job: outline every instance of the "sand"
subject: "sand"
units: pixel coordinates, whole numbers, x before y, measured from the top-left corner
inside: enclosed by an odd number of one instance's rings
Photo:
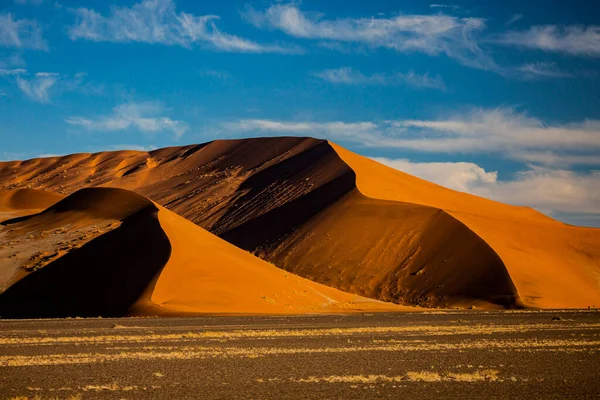
[[[332,144],[337,153],[356,172],[358,189],[365,195],[373,198],[421,204],[442,209],[460,221],[491,246],[502,260],[516,288],[521,300],[525,306],[543,308],[583,308],[600,305],[600,229],[571,226],[557,221],[530,208],[512,206],[471,195],[450,190],[390,168]]]
[[[157,279],[148,296],[137,305],[138,310],[150,305],[150,311],[142,310],[141,314],[169,314],[194,313],[225,314],[284,314],[365,311],[411,311],[415,308],[385,303],[344,292],[319,284],[282,270],[227,242],[174,213],[159,206],[158,218],[161,226],[169,239],[172,249],[170,257]]]
[[[4,222],[0,234],[1,243],[12,256],[0,256],[0,274],[3,291],[0,295],[0,315],[6,318],[98,316],[109,317],[132,315],[251,314],[283,314],[364,311],[396,311],[413,309],[361,297],[318,284],[286,272],[234,246],[142,196],[126,190],[110,188],[90,188],[80,190],[54,204],[42,212]]]
[[[565,225],[528,208],[511,206],[444,188],[382,165],[324,140],[305,138],[282,137],[216,141],[198,145],[165,148],[149,152],[117,151],[0,163],[0,189],[34,188],[68,195],[84,187],[117,187],[136,192],[156,202],[161,229],[171,238],[182,237],[175,232],[192,229],[193,225],[171,224],[161,217],[168,209],[233,245],[223,253],[233,253],[236,247],[251,253],[279,268],[319,283],[361,296],[402,304],[431,307],[534,308],[584,308],[600,304],[600,230]],[[173,267],[179,263],[174,261],[165,271],[170,278],[156,281],[155,303],[183,307],[191,302],[192,285],[187,285],[190,276],[209,273],[200,266],[197,272]],[[199,266],[203,256],[199,243],[173,239],[169,244],[188,249],[185,256]],[[214,307],[225,313],[227,300]],[[230,310],[243,306],[232,299]],[[247,265],[246,261],[236,256],[239,265]],[[176,295],[177,285],[187,289]]]

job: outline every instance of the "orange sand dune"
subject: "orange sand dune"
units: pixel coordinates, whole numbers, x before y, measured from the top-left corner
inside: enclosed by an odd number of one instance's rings
[[[463,223],[490,245],[502,260],[516,288],[521,301],[527,306],[545,308],[574,308],[600,305],[600,229],[570,226],[552,219],[530,208],[511,206],[475,196],[447,189],[382,165],[333,144],[335,150],[345,162],[356,172],[358,189],[365,195],[373,198],[421,204],[442,209]]]
[[[0,222],[7,219],[38,212],[48,207],[64,197],[63,195],[56,193],[43,190],[29,189],[0,190]]]
[[[323,140],[282,137],[216,141],[198,145],[166,148],[148,152],[120,151],[0,163],[0,189],[37,188],[68,194],[87,186],[113,186],[135,191],[241,248],[251,252],[281,268],[317,282],[364,296],[398,303],[428,306],[535,307],[584,307],[600,304],[600,230],[568,226],[527,208],[510,206],[444,188],[389,168]]]
[[[79,190],[40,213],[4,222],[0,235],[0,244],[16,254],[12,258],[0,257],[0,277],[8,275],[4,283],[4,292],[0,294],[0,317],[45,317],[204,314],[279,314],[368,310],[383,311],[411,309],[338,291],[285,272],[228,243],[179,216],[130,191],[107,188],[92,188]]]

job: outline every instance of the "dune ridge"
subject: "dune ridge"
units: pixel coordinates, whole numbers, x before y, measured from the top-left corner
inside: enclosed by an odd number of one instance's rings
[[[403,304],[445,307],[585,307],[600,303],[600,230],[567,226],[528,208],[511,206],[463,193],[456,192],[389,168],[324,140],[291,137],[215,141],[199,145],[164,148],[149,152],[119,151],[0,163],[0,188],[10,189],[26,187],[45,189],[67,194],[87,186],[111,186],[135,191],[241,248],[255,254],[279,267],[314,281],[363,296]]]

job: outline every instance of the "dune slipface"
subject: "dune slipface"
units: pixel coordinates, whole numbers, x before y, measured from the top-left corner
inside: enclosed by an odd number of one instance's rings
[[[444,188],[389,168],[323,140],[284,137],[219,141],[198,145],[167,148],[149,152],[120,151],[0,163],[0,183],[6,189],[25,187],[40,188],[68,194],[86,186],[113,186],[136,191],[235,245],[251,252],[281,268],[317,282],[367,297],[398,303],[428,306],[535,307],[584,307],[600,303],[600,230],[567,226],[527,208],[510,206]]]
[[[229,314],[278,314],[364,310],[402,310],[400,306],[380,302],[336,290],[290,274],[230,244],[179,216],[130,191],[111,188],[89,188],[79,190],[39,213],[4,221],[0,230],[0,244],[10,249],[11,257],[1,257],[0,274],[3,291],[0,295],[0,317],[7,318],[96,316],[112,317],[132,315]]]

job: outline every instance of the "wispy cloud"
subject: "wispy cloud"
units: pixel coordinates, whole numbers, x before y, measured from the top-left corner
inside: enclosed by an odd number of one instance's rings
[[[430,76],[428,73],[424,74],[418,74],[413,71],[404,72],[398,72],[391,74],[378,73],[371,75],[365,75],[358,70],[348,67],[343,67],[335,69],[329,69],[315,72],[311,75],[333,84],[358,85],[406,85],[415,88],[419,88],[434,89],[444,91],[446,87],[443,80],[438,76]]]
[[[87,74],[81,72],[71,76],[52,72],[38,72],[33,75],[28,75],[26,70],[22,69],[10,70],[11,75],[17,75],[16,82],[19,89],[27,96],[33,100],[40,103],[51,103],[54,96],[66,92],[72,92],[76,91],[84,94],[93,95],[103,95],[105,90],[103,85],[98,84],[86,80]],[[2,75],[2,70],[0,70],[0,75]]]
[[[443,4],[430,4],[429,7],[432,8],[441,8],[452,9],[456,9],[461,8],[457,5]]]
[[[28,72],[24,69],[19,68],[17,69],[6,69],[0,68],[0,76],[11,76],[23,74],[27,73]]]
[[[37,6],[41,5],[44,1],[45,0],[13,0],[15,4],[26,5],[30,5]]]
[[[201,76],[218,80],[225,83],[232,81],[234,79],[232,75],[228,72],[224,70],[212,69],[203,69],[198,72],[200,76]]]
[[[469,113],[439,120],[405,120],[392,122],[393,127],[400,130],[392,132],[397,145],[417,150],[440,152],[455,152],[476,151],[482,152],[499,151],[511,153],[524,150],[544,149],[564,152],[570,150],[576,151],[600,147],[600,126],[598,121],[591,120],[574,124],[558,125],[549,125],[538,119],[514,111],[508,108],[499,108],[495,109],[475,109]]]
[[[419,52],[431,55],[444,54],[466,65],[479,68],[492,69],[496,67],[493,61],[479,46],[473,35],[485,28],[485,21],[480,18],[462,18],[440,14],[430,15],[400,15],[392,18],[378,17],[326,19],[320,14],[300,10],[297,6],[290,4],[276,4],[263,11],[247,8],[243,15],[251,23],[260,28],[276,29],[297,38],[334,42],[343,42],[363,44],[375,48],[381,47],[401,52]]]
[[[25,63],[23,59],[19,53],[13,53],[15,54],[7,55],[0,55],[0,68],[7,69],[12,69],[25,66]]]
[[[582,56],[600,57],[600,26],[584,26],[572,25],[566,26],[546,25],[544,26],[534,26],[527,30],[519,31],[510,31],[505,33],[498,37],[497,43],[525,48]]]
[[[222,125],[226,129],[235,132],[258,132],[275,135],[281,134],[323,137],[333,139],[345,139],[363,143],[363,140],[373,137],[377,132],[379,127],[376,123],[370,122],[361,122],[351,123],[339,121],[329,122],[312,122],[302,121],[298,122],[290,121],[281,121],[265,119],[244,119],[234,122],[227,122]]]
[[[594,157],[600,149],[600,121],[588,120],[582,122],[562,125],[549,125],[540,120],[507,108],[496,109],[475,109],[471,112],[444,119],[428,120],[401,120],[377,122],[295,122],[258,119],[242,120],[225,124],[226,128],[236,131],[258,132],[276,134],[293,134],[322,137],[334,140],[350,141],[366,147],[389,148],[437,153],[496,153],[512,159],[543,164],[567,165],[572,164],[597,164]]]
[[[172,132],[177,140],[188,130],[188,124],[184,121],[172,119],[163,115],[168,111],[161,103],[155,102],[145,102],[143,103],[130,103],[122,104],[114,108],[110,114],[93,118],[78,116],[74,116],[66,119],[67,123],[74,126],[78,126],[90,131],[118,131],[130,129],[134,129],[144,132],[152,133],[163,132]]]
[[[512,178],[499,181],[497,171],[488,171],[476,164],[468,162],[414,162],[404,159],[374,158],[375,160],[391,167],[452,189],[474,194],[511,204],[533,207],[540,211],[551,215],[564,214],[600,216],[600,171],[585,173],[562,169],[554,169],[534,166],[522,171],[517,172]]]
[[[17,19],[10,13],[0,13],[0,47],[9,47],[23,49],[47,50],[47,45],[42,36],[42,31],[36,20],[26,19]]]
[[[568,78],[574,76],[567,72],[561,70],[557,67],[555,63],[549,62],[536,62],[534,63],[529,63],[525,64],[518,68],[517,67],[517,72],[524,78],[528,79],[551,78]]]
[[[36,102],[45,103],[49,103],[51,99],[49,90],[58,82],[58,74],[45,72],[37,72],[33,78],[29,79],[18,76],[16,82],[19,88],[23,93]]]
[[[223,32],[215,25],[219,17],[215,15],[198,16],[182,12],[177,12],[173,0],[144,0],[130,7],[112,7],[109,15],[104,15],[92,9],[84,8],[79,8],[75,10],[77,21],[69,30],[69,35],[72,40],[82,39],[94,41],[123,42],[138,42],[155,44],[174,45],[189,47],[194,44],[202,44],[221,51],[232,52],[265,53],[269,52],[284,53],[298,52],[297,48],[287,48],[277,45],[267,45]]]
[[[511,25],[520,20],[523,18],[523,14],[514,14],[512,17],[507,20],[505,24],[506,26]]]

